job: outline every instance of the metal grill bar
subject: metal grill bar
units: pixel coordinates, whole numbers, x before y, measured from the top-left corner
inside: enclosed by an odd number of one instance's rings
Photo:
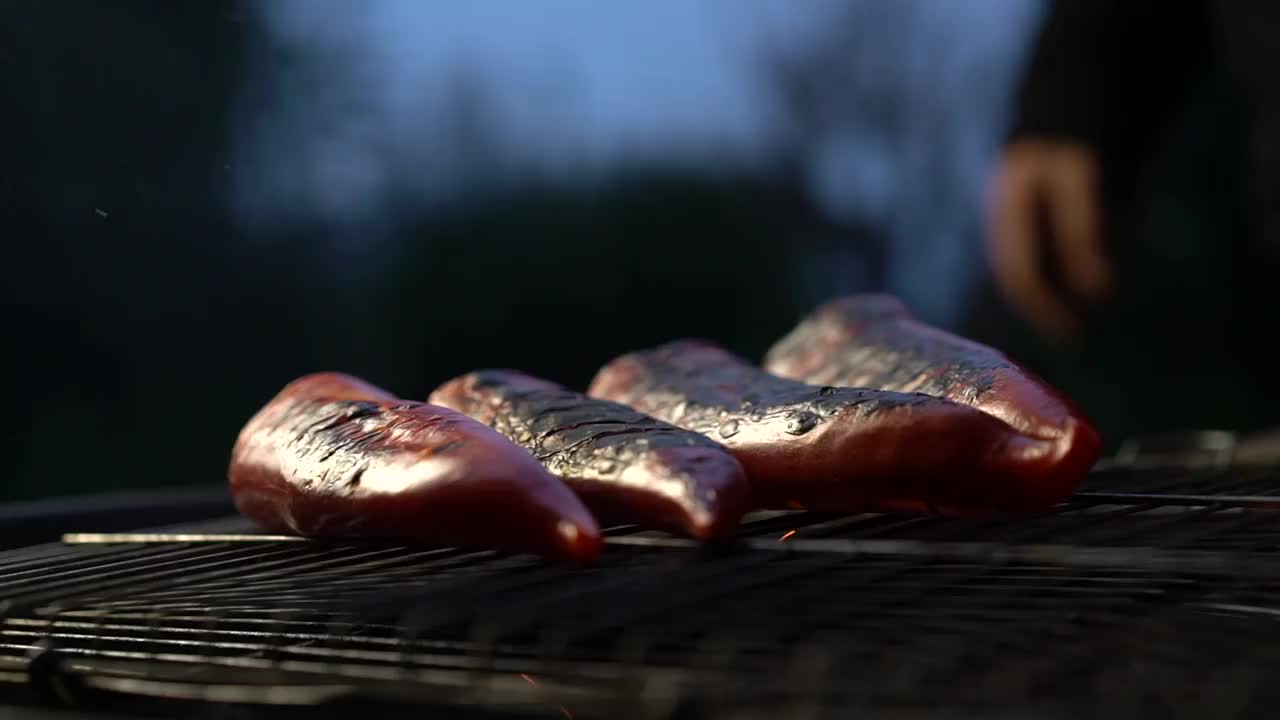
[[[172,700],[339,706],[345,698],[453,705],[556,715],[565,702],[578,717],[667,716],[678,706],[695,715],[845,717],[853,707],[919,714],[944,707],[990,717],[1033,706],[1061,708],[1065,716],[1141,701],[1200,707],[1182,688],[1204,685],[1206,663],[1233,670],[1212,677],[1219,709],[1247,713],[1276,699],[1269,680],[1280,661],[1280,473],[1268,468],[1230,468],[1219,463],[1193,470],[1112,467],[1096,474],[1073,500],[1034,518],[981,520],[775,512],[753,515],[731,542],[711,547],[631,527],[611,529],[602,565],[574,571],[526,557],[460,549],[399,547],[375,543],[324,543],[264,535],[235,519],[141,534],[69,534],[64,542],[0,555],[0,686],[53,671],[91,692]]]

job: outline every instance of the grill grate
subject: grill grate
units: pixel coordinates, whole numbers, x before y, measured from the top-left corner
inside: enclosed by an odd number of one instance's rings
[[[312,716],[374,706],[419,717],[423,705],[507,717],[847,717],[859,708],[887,715],[1077,716],[1081,711],[1127,717],[1170,709],[1219,717],[1264,715],[1280,693],[1267,680],[1280,672],[1280,517],[1280,469],[1223,465],[1143,468],[1131,463],[1101,468],[1073,500],[1035,519],[981,521],[877,515],[759,513],[744,524],[735,542],[711,548],[632,528],[614,528],[601,565],[573,571],[527,557],[454,549],[411,548],[369,543],[323,543],[258,535],[236,518],[140,536],[72,536],[67,542],[0,554],[0,685],[16,693],[42,688],[47,698],[175,714],[214,700],[275,717],[293,707]]]

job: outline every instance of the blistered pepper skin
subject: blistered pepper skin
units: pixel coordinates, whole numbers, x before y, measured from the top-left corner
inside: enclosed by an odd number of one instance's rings
[[[722,537],[734,531],[749,502],[749,488],[741,466],[723,446],[701,435],[661,422],[620,404],[587,397],[548,381],[515,371],[490,369],[473,372],[444,383],[428,398],[431,403],[454,409],[490,426],[533,454],[550,472],[566,482],[602,522],[634,524],[671,530],[702,539]]]
[[[765,357],[764,368],[775,375],[812,384],[924,393],[976,408],[1000,419],[1026,435],[1054,443],[1063,464],[1074,469],[1092,467],[1101,452],[1101,438],[1080,409],[1050,385],[997,350],[951,334],[915,319],[898,299],[884,294],[864,294],[835,299],[818,308],[771,348]]]
[[[809,385],[773,376],[717,347],[701,341],[677,341],[652,350],[624,355],[604,367],[594,378],[589,395],[624,403],[665,421],[713,437],[730,449],[744,466],[759,506],[841,512],[888,511],[984,516],[1041,511],[1066,498],[1082,478],[1079,472],[1063,472],[1053,444],[1017,432],[1004,423],[972,408],[922,394]]]
[[[598,556],[602,543],[597,522],[570,490],[525,452],[488,427],[450,409],[400,399],[359,379],[337,373],[316,373],[290,383],[246,424],[234,447],[228,475],[233,499],[240,512],[266,529],[312,537],[346,538],[369,537],[527,552],[574,561],[591,561]]]

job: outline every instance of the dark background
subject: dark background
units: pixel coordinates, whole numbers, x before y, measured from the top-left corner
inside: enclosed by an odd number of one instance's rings
[[[621,153],[584,171],[513,170],[494,157],[486,79],[459,71],[445,91],[423,89],[447,110],[444,123],[423,131],[423,153],[401,160],[401,178],[429,169],[447,149],[454,188],[427,202],[413,183],[384,187],[375,208],[347,216],[306,210],[256,217],[244,207],[293,204],[235,185],[273,169],[271,158],[306,151],[288,132],[267,139],[276,154],[244,155],[244,128],[282,108],[304,116],[346,102],[356,118],[365,110],[358,99],[319,93],[360,67],[341,46],[283,44],[261,18],[261,4],[146,0],[0,2],[0,300],[5,325],[2,499],[218,481],[239,426],[284,383],[305,372],[332,369],[353,373],[410,398],[421,398],[443,380],[480,366],[510,366],[582,388],[598,366],[619,353],[683,336],[704,336],[755,359],[811,305],[840,291],[885,290],[901,293],[925,319],[1008,348],[1026,338],[982,289],[978,200],[1003,122],[1004,100],[1029,30],[1027,2],[977,3],[971,16],[937,20],[939,4],[882,2],[814,3],[828,19],[810,41],[752,54],[749,63],[775,118],[767,144],[747,162],[719,158],[714,146],[690,163],[687,142]],[[883,164],[897,174],[835,203],[815,187],[815,158],[830,158],[845,137],[861,138],[844,166],[855,179]],[[975,43],[1002,23],[1027,27],[1003,32],[1005,50],[984,58],[1003,72],[967,68],[987,82],[947,81],[948,64],[927,53],[964,42]],[[316,1],[312,11],[321,25],[350,22],[351,6]],[[1105,427],[1113,441],[1142,419]],[[1039,363],[1053,377],[1069,378],[1051,363]],[[661,34],[635,42],[662,46]]]

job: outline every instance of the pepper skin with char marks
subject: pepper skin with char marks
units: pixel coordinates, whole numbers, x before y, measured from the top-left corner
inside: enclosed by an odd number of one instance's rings
[[[453,379],[432,392],[429,402],[457,410],[490,426],[537,457],[549,471],[566,482],[595,515],[605,522],[624,522],[679,531],[702,540],[723,536],[734,530],[749,501],[749,489],[741,466],[723,446],[701,435],[661,422],[620,404],[590,398],[545,380],[511,370],[481,370]]]
[[[1022,435],[1002,422],[977,410],[922,394],[809,385],[773,376],[717,347],[700,341],[680,341],[615,359],[597,374],[589,391],[590,396],[622,402],[675,425],[713,437],[729,448],[744,466],[759,506],[836,512],[891,511],[979,516],[1042,511],[1068,497],[1084,473],[1063,467],[1054,444]]]
[[[863,294],[833,300],[820,307],[770,349],[763,365],[770,373],[805,383],[909,392],[920,392],[969,405],[1002,420],[1021,433],[1057,444],[1062,463],[1083,472],[1095,463],[1101,450],[1101,440],[1088,419],[1069,399],[997,350],[951,334],[916,320],[899,300],[889,295]]]
[[[244,426],[233,451],[229,473],[232,496],[239,511],[266,529],[314,537],[374,537],[535,553],[573,561],[593,561],[603,544],[596,521],[570,490],[524,451],[488,427],[454,411],[419,402],[408,402],[352,377],[336,373],[317,373],[294,380]]]

